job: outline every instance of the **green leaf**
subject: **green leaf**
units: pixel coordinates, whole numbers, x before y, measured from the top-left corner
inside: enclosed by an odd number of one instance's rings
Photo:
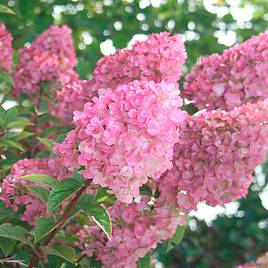
[[[19,150],[23,152],[25,151],[23,146],[19,143],[12,140],[2,140],[0,143],[0,147],[11,147],[11,148]]]
[[[37,137],[37,139],[49,149],[51,150],[53,147],[53,141],[47,138],[45,138]]]
[[[75,216],[75,220],[82,226],[86,225],[90,225],[92,222],[92,221],[84,211],[81,212]]]
[[[137,264],[137,268],[150,268],[152,267],[150,261],[150,254],[147,254],[147,255],[140,259]]]
[[[59,143],[63,142],[69,132],[69,129],[65,129],[67,128],[60,130],[58,135],[55,139],[55,141]]]
[[[52,134],[58,134],[56,133],[60,130],[59,129],[58,127],[52,127],[50,128],[46,128],[38,135],[41,137],[47,137]]]
[[[14,240],[6,238],[1,238],[0,241],[0,247],[6,258],[11,252],[12,252],[16,243],[16,240]]]
[[[0,128],[4,128],[5,126],[5,122],[4,118],[0,113]]]
[[[76,169],[73,174],[73,178],[78,181],[81,185],[84,183],[84,178]]]
[[[150,187],[148,185],[144,184],[141,188],[140,190],[140,194],[143,195],[153,196],[152,195],[152,191]]]
[[[48,234],[55,229],[56,225],[52,217],[47,217],[49,218],[37,218],[35,224],[33,233],[35,238],[35,242],[39,241],[40,239],[44,237]]]
[[[185,233],[186,225],[182,226],[179,226],[177,227],[175,235],[169,240],[166,246],[166,251],[168,252],[173,249],[173,247],[180,244],[183,239]]]
[[[50,192],[46,189],[42,187],[38,186],[26,186],[26,187],[29,191],[33,192],[36,197],[44,203],[46,204],[48,199],[49,193]]]
[[[90,268],[88,267],[96,268],[100,268],[104,267],[102,265],[99,261],[97,261],[95,257],[85,257],[87,258],[83,258],[79,263],[81,266],[81,268]]]
[[[12,76],[9,72],[5,71],[1,71],[0,74],[0,80],[3,81],[7,82],[8,84],[13,85],[13,81]]]
[[[38,124],[42,124],[41,123],[49,121],[57,123],[58,122],[60,122],[59,118],[58,118],[46,113],[42,113],[42,111],[40,116],[39,116],[37,120]]]
[[[70,234],[69,232],[67,236],[65,232],[63,231],[65,230],[60,230],[55,236],[54,240],[58,241],[62,241],[66,243],[75,243],[80,241],[80,238],[78,236]]]
[[[49,112],[48,111],[48,101],[44,100],[41,100],[40,107],[40,112],[45,113]]]
[[[19,178],[31,181],[36,182],[37,182],[48,185],[52,187],[56,187],[59,183],[55,178],[42,174],[32,174],[30,175],[26,175]]]
[[[88,202],[84,202],[82,209],[84,210],[84,212],[91,216],[95,222],[104,232],[110,241],[112,234],[112,225],[110,217],[106,209],[103,207],[97,202],[95,200],[89,199]]]
[[[8,74],[10,73],[4,71],[0,71],[0,92],[4,94],[4,95],[8,95],[10,91],[12,88],[13,82],[11,74]],[[2,98],[2,103],[3,101],[4,100],[6,96],[4,96],[3,100]]]
[[[32,247],[34,247],[34,245],[32,241],[28,239],[28,237],[30,234],[23,228],[19,226],[13,226],[9,223],[5,223],[5,224],[0,225],[0,237],[2,237],[19,241],[24,243]]]
[[[9,132],[9,137],[13,139],[11,140],[17,141],[17,142],[32,136],[34,135],[34,133],[27,131],[23,131],[20,133]]]
[[[0,13],[4,13],[12,15],[15,15],[14,11],[8,7],[3,5],[0,5]]]
[[[18,135],[19,136],[14,137],[14,140],[19,141],[30,137],[34,135],[34,133],[27,131],[23,131],[23,132]]]
[[[35,154],[35,159],[41,159],[46,157],[50,157],[51,155],[52,154],[48,151],[42,151]]]
[[[94,200],[94,196],[86,195],[82,195],[77,202],[74,207],[69,214],[68,217],[67,221],[68,221],[72,218],[80,211],[81,211],[82,208],[87,205],[93,200]],[[81,212],[79,215],[80,218],[81,214],[80,216]]]
[[[11,217],[13,213],[13,209],[12,211],[11,209],[6,207],[2,200],[0,200],[0,221],[2,221],[8,217]]]
[[[61,202],[62,203],[70,197],[77,191],[81,188],[81,185],[77,180],[73,179],[67,179],[60,182],[54,187],[53,188],[49,195],[48,202],[47,201],[48,211],[53,211],[60,206]]]
[[[72,247],[64,245],[54,245],[52,249],[52,247],[42,247],[43,252],[44,252],[47,254],[49,254],[57,256],[62,258],[72,263],[76,262],[76,256],[75,251]]]
[[[32,122],[31,121],[27,119],[22,118],[17,120],[16,120],[8,123],[7,126],[7,128],[19,128],[23,127],[22,128],[26,126],[32,125]]]
[[[95,200],[100,203],[103,202],[111,197],[111,194],[107,193],[107,188],[102,188],[103,187],[99,188],[99,189],[95,197]]]
[[[6,115],[6,123],[8,123],[16,120],[17,118],[17,111],[18,113],[17,108],[16,106],[13,107],[7,110]]]

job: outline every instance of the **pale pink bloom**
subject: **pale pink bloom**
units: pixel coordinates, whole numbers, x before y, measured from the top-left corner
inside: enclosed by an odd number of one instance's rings
[[[36,218],[41,216],[45,216],[46,212],[46,205],[37,198],[31,191],[27,190],[27,186],[32,185],[38,185],[38,183],[34,183],[20,178],[25,175],[38,174],[45,174],[51,176],[60,180],[66,178],[71,174],[69,170],[61,165],[61,164],[57,159],[53,158],[44,158],[40,160],[28,159],[20,160],[12,166],[9,174],[3,181],[1,185],[1,190],[0,199],[4,202],[7,207],[12,207],[13,211],[17,211],[20,206],[26,208],[21,216],[21,220],[26,221],[33,226]]]
[[[250,103],[241,106],[229,112],[220,111],[204,112],[196,116],[189,117],[185,121],[185,125],[181,124],[179,142],[174,146],[173,168],[164,175],[160,181],[160,187],[169,199],[170,187],[177,190],[178,207],[182,208],[187,212],[195,208],[199,201],[205,201],[212,206],[225,204],[246,195],[248,188],[252,181],[252,174],[255,167],[263,162],[267,151],[268,139],[268,100],[254,104]]]
[[[182,67],[186,58],[186,54],[181,35],[178,34],[173,36],[166,32],[149,35],[146,41],[135,43],[132,48],[124,50],[119,50],[113,55],[104,57],[99,60],[93,74],[93,88],[98,91],[102,88],[114,88],[120,85],[126,84],[135,80],[143,80],[159,82],[163,81],[163,80],[176,83],[180,78]]]
[[[41,82],[55,80],[59,81],[63,85],[68,83],[77,78],[78,76],[73,69],[77,62],[76,58],[70,29],[65,25],[61,27],[52,25],[48,30],[37,37],[30,46],[20,49],[19,54],[19,60],[14,77],[15,86],[14,87],[13,94],[16,96],[23,92],[29,95],[36,93],[40,90]]]
[[[74,122],[77,128],[70,133],[62,144],[57,145],[55,151],[59,156],[62,162],[71,166],[84,166],[83,175],[95,183],[113,190],[119,200],[130,204],[135,196],[139,196],[139,188],[148,181],[148,178],[158,179],[164,171],[172,167],[173,146],[178,140],[179,134],[177,130],[180,123],[184,120],[185,114],[179,108],[182,104],[176,84],[163,82],[159,83],[142,81],[135,81],[112,90],[107,90],[99,98],[95,97],[92,102],[86,103],[82,112],[75,112]]]
[[[12,71],[13,59],[13,53],[12,42],[13,38],[11,34],[10,33],[6,31],[6,28],[4,24],[0,24],[0,71],[5,71],[10,72]]]
[[[226,50],[220,55],[216,54],[206,57],[201,57],[200,61],[186,77],[185,87],[183,92],[183,96],[190,100],[194,100],[197,107],[201,109],[204,108],[211,110],[218,108],[228,110],[247,102],[253,102],[265,99],[268,95],[268,31],[257,36],[254,36],[245,42]]]

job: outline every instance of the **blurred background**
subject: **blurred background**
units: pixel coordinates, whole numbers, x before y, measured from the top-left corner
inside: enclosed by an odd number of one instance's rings
[[[191,66],[197,62],[199,56],[222,52],[226,48],[243,41],[253,35],[267,30],[268,22],[268,0],[169,0],[71,0],[67,1],[63,0],[0,0],[0,4],[7,5],[15,12],[15,16],[0,13],[0,23],[6,23],[8,30],[14,35],[14,47],[19,48],[26,45],[52,24],[66,24],[72,29],[79,62],[77,69],[82,79],[89,77],[98,59],[104,55],[114,53],[117,48],[124,48],[132,44],[136,40],[143,40],[147,34],[168,31],[183,34],[188,56],[187,63],[184,69],[184,75],[190,70]],[[161,244],[155,253],[156,267],[179,268],[228,268],[240,263],[253,261],[264,252],[268,251],[268,188],[267,183],[268,163],[256,169],[254,182],[246,199],[229,204],[224,208],[218,207],[212,208],[200,203],[198,211],[192,214],[184,240],[178,247],[167,254]]]

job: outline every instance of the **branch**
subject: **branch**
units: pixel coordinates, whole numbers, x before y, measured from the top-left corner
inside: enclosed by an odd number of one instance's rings
[[[43,244],[44,245],[40,245],[36,250],[39,251],[41,246],[47,246],[55,236],[57,233],[59,231],[64,227],[68,220],[68,217],[70,213],[75,206],[78,200],[82,195],[83,193],[87,188],[90,184],[90,181],[87,181],[83,187],[77,192],[68,205],[65,211],[56,224],[57,227],[50,233],[48,237]],[[40,258],[41,257],[37,255],[33,257],[30,264],[29,264],[28,268],[32,268],[38,265],[38,263]]]

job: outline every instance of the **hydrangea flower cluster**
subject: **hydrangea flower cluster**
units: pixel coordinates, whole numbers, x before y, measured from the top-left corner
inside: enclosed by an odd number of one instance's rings
[[[133,197],[139,196],[139,188],[146,183],[149,177],[156,179],[160,177],[163,172],[172,167],[171,163],[174,145],[178,140],[179,135],[177,129],[179,123],[184,120],[185,114],[178,107],[182,106],[182,101],[178,94],[178,90],[174,83],[158,82],[135,81],[112,90],[108,90],[98,98],[93,98],[93,102],[85,104],[83,112],[75,112],[74,121],[77,128],[71,132],[63,143],[58,145],[55,150],[65,165],[72,164],[86,167],[82,174],[95,183],[113,190],[120,201],[128,203],[132,203]]]
[[[3,181],[1,185],[1,192],[0,199],[5,203],[7,207],[11,207],[16,212],[21,205],[25,208],[20,220],[28,222],[30,225],[34,225],[35,219],[46,214],[46,205],[42,202],[33,194],[27,188],[27,186],[34,185],[38,185],[38,184],[20,178],[23,176],[33,174],[45,174],[51,176],[60,180],[66,178],[71,175],[70,171],[61,165],[60,160],[53,158],[44,158],[40,160],[28,159],[21,160],[14,164],[11,169],[9,174]]]
[[[198,108],[206,108],[210,110],[218,108],[228,110],[247,102],[252,101],[261,100],[268,97],[268,80],[267,76],[268,66],[268,32],[255,36],[243,43],[234,47],[224,51],[222,55],[214,54],[208,57],[201,57],[201,63],[196,65],[191,72],[186,77],[186,81],[183,95],[190,100],[194,100]]]
[[[15,85],[13,93],[17,97],[22,91],[30,95],[39,91],[40,89],[40,83],[43,81],[58,80],[63,84],[68,83],[74,79],[77,79],[77,75],[73,68],[77,62],[76,58],[70,29],[66,26],[60,27],[53,25],[45,32],[40,35],[33,41],[31,45],[20,50],[19,55],[20,60],[14,75],[14,81]]]
[[[73,116],[73,111],[82,111],[84,104],[90,101],[94,95],[94,93],[91,89],[92,81],[84,80],[75,80],[63,86],[61,90],[57,91],[57,96],[58,103],[51,105],[51,114],[54,116],[62,119],[62,125],[68,125],[72,122]]]
[[[85,226],[79,231],[80,241],[79,246],[83,249],[83,253],[89,256],[95,256],[102,263],[104,268],[135,268],[138,260],[146,255],[147,253],[156,248],[158,243],[171,238],[175,234],[177,226],[185,224],[185,217],[179,213],[174,202],[167,203],[160,197],[155,203],[148,197],[142,197],[139,203],[133,203],[127,206],[118,201],[109,211],[113,221],[113,237],[111,241],[107,241],[107,239],[97,226]]]
[[[80,242],[76,244],[83,250],[83,254],[90,256],[95,256],[102,263],[104,268],[122,268],[126,267],[131,268],[136,268],[138,259],[142,258],[149,252],[156,248],[157,244],[169,239],[174,235],[178,226],[183,226],[186,222],[187,216],[178,208],[176,200],[177,192],[173,185],[164,180],[150,180],[149,185],[153,193],[152,197],[146,195],[142,195],[135,199],[135,202],[127,205],[117,201],[109,210],[110,215],[113,223],[112,241],[108,241],[104,233],[100,231],[99,227],[84,225],[79,231]],[[165,185],[164,191],[162,191],[160,185]],[[159,196],[156,198],[157,189],[159,189]]]
[[[146,41],[135,43],[131,49],[117,51],[115,55],[104,57],[99,60],[93,73],[93,78],[88,81],[74,81],[64,86],[61,90],[57,92],[57,98],[59,102],[56,107],[52,107],[51,111],[53,115],[62,119],[62,122],[70,123],[73,111],[82,111],[84,104],[90,101],[93,96],[98,96],[98,90],[100,95],[104,89],[111,88],[113,89],[120,85],[126,84],[135,80],[142,80],[160,82],[164,80],[168,82],[177,82],[180,76],[182,67],[186,59],[186,55],[181,35],[177,35],[171,36],[169,33],[151,34]]]
[[[8,31],[7,33],[6,28],[4,24],[0,24],[0,71],[4,71],[11,72],[12,70],[13,61],[12,56],[13,52],[12,45],[12,40],[13,40],[12,36]]]
[[[151,34],[146,41],[135,43],[131,49],[122,50],[118,50],[116,54],[104,57],[99,60],[93,73],[93,86],[94,90],[98,90],[102,88],[114,88],[120,85],[136,80],[143,80],[159,82],[164,80],[170,82],[177,82],[180,76],[186,57],[184,46],[182,39],[182,35],[177,34],[172,36],[168,33]]]
[[[92,180],[93,184],[87,189],[87,193],[94,194],[99,186],[106,187],[116,196],[117,200],[107,206],[113,222],[113,238],[109,242],[100,228],[95,225],[80,227],[79,234],[82,241],[77,244],[87,256],[95,256],[104,266],[113,268],[136,267],[137,260],[156,247],[159,242],[171,238],[175,233],[177,226],[185,224],[186,215],[197,206],[198,202],[205,201],[211,205],[221,205],[245,195],[252,180],[252,173],[255,167],[263,161],[268,147],[268,101],[265,87],[267,79],[265,73],[267,62],[267,33],[253,38],[241,45],[225,51],[222,56],[216,54],[202,60],[187,77],[183,95],[196,102],[197,107],[211,109],[192,116],[181,110],[182,103],[177,84],[186,56],[181,35],[172,36],[167,33],[150,35],[146,41],[137,43],[131,49],[118,51],[115,55],[102,58],[97,64],[90,81],[81,81],[73,69],[76,61],[70,30],[67,26],[52,26],[49,30],[39,36],[30,47],[24,48],[20,51],[20,60],[14,78],[15,83],[14,96],[26,91],[35,105],[37,93],[40,89],[42,81],[50,81],[55,85],[50,93],[49,112],[61,120],[62,125],[69,125],[73,121],[74,129],[69,132],[65,140],[53,148],[58,158],[44,158],[40,160],[28,159],[17,162],[2,183],[0,199],[8,206],[16,210],[21,206],[25,208],[21,218],[33,226],[35,218],[46,215],[46,206],[28,190],[28,186],[37,184],[20,179],[24,174],[41,173],[60,179],[68,178],[74,168],[78,168],[86,180]],[[145,183],[151,187],[153,195],[143,196],[140,189]],[[0,27],[0,49],[2,34],[6,28]],[[9,40],[11,52],[11,38],[8,34],[3,40]]]
[[[229,112],[221,111],[203,112],[196,116],[189,117],[185,124],[180,130],[180,141],[174,146],[173,168],[161,179],[178,190],[178,206],[188,212],[195,208],[199,201],[205,201],[212,206],[225,204],[246,195],[248,188],[252,181],[252,173],[255,167],[263,162],[268,148],[268,99],[254,104],[250,103],[244,105],[236,108]],[[160,189],[168,194],[164,187],[160,184]]]

